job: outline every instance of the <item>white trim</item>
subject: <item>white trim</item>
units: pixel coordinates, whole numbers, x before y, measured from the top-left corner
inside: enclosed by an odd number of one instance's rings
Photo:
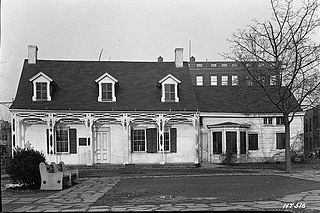
[[[50,77],[45,74],[41,72],[39,72],[39,73],[35,75],[31,78],[28,80],[32,82],[33,81],[39,77],[41,76],[45,77],[48,81],[52,82],[53,81]]]
[[[108,73],[107,72],[105,73],[95,80],[96,83],[100,82],[102,80],[106,77],[110,78],[112,81],[117,82],[118,82],[118,80]]]
[[[171,74],[168,74],[168,75],[161,79],[159,82],[161,84],[166,80],[169,78],[173,79],[175,81],[179,84],[182,82]]]
[[[270,116],[276,117],[280,117],[284,115],[281,113],[227,113],[209,112],[200,112],[200,116],[203,117],[272,117]],[[295,117],[300,116],[304,116],[305,114],[305,112],[296,112],[295,115]],[[292,114],[291,112],[289,116],[293,115]]]

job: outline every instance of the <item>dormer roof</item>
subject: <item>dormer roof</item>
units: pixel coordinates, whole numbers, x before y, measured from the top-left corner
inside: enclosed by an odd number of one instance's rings
[[[30,78],[29,81],[31,81],[31,82],[35,80],[41,76],[42,76],[46,79],[51,82],[54,80],[47,75],[42,72],[39,72],[39,73]]]
[[[107,72],[105,72],[105,73],[95,80],[96,83],[97,81],[97,83],[106,78],[108,78],[116,83],[119,81]]]
[[[178,83],[179,84],[182,82],[171,74],[169,74],[167,75],[159,81],[159,84],[161,84],[165,81],[170,78],[171,79]]]

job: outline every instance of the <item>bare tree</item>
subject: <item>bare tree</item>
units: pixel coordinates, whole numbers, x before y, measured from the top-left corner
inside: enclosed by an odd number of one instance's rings
[[[320,50],[320,46],[310,38],[315,32],[320,25],[320,20],[317,14],[319,6],[318,0],[306,0],[299,3],[299,7],[295,6],[293,0],[270,0],[272,12],[272,17],[267,21],[260,21],[254,20],[252,24],[241,30],[233,34],[229,41],[232,45],[230,52],[225,54],[227,58],[238,61],[256,84],[260,86],[268,98],[268,101],[275,105],[283,115],[285,130],[285,151],[286,171],[291,172],[290,140],[290,125],[294,117],[295,113],[303,108],[305,109],[316,104],[319,100],[319,88],[320,80],[319,76]],[[296,98],[296,102],[288,101],[292,98],[292,94]]]

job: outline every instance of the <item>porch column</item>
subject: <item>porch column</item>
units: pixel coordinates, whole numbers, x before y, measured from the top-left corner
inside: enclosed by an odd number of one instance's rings
[[[11,136],[12,147],[11,151],[11,153],[12,151],[11,156],[13,156],[13,152],[15,147],[16,147],[16,115],[14,114],[12,114],[11,121],[11,133],[12,131]]]
[[[222,131],[222,154],[226,154],[226,132],[224,128]]]
[[[237,154],[240,154],[240,129],[238,129],[237,132]]]
[[[16,147],[24,148],[22,146],[22,134],[21,121],[22,119],[18,117],[17,116],[15,123],[16,121]]]
[[[121,122],[123,129],[123,144],[128,146],[129,147],[125,147],[124,152],[124,164],[129,164],[130,160],[129,158],[130,148],[129,134],[128,130],[129,128],[129,123],[128,116],[126,113],[122,115],[122,119]]]
[[[90,141],[90,145],[88,151],[88,165],[92,165],[93,163],[93,155],[92,148],[91,148],[93,145],[93,133],[92,129],[93,125],[93,121],[92,117],[90,113],[88,113],[86,114],[85,125],[86,123],[87,136]]]
[[[164,149],[164,134],[165,120],[163,114],[159,114],[159,116],[157,122],[159,133],[159,148],[162,155],[161,154],[161,159],[160,164],[165,164]]]
[[[54,118],[52,113],[50,114],[49,115],[47,121],[47,125],[49,129],[49,155],[53,155],[54,153],[54,127],[56,122]]]
[[[195,132],[195,158],[194,163],[197,164],[200,162],[200,150],[199,143],[200,145],[199,140],[199,118],[198,114],[195,114],[193,119],[192,121]]]

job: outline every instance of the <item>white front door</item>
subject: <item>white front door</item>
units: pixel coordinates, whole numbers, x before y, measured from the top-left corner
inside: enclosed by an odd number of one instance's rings
[[[110,147],[110,131],[109,129],[105,129],[100,131],[100,130],[96,132],[95,149],[95,153],[96,163],[110,163]]]

